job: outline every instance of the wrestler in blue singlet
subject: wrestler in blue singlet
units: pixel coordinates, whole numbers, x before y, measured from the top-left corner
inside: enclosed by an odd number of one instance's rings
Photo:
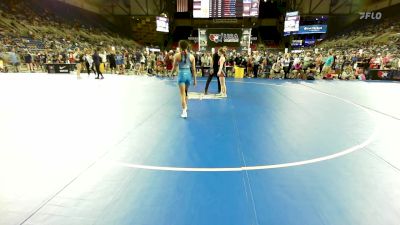
[[[181,60],[179,63],[178,82],[179,85],[184,84],[185,84],[188,86],[189,86],[192,80],[191,63],[190,59],[190,55],[188,52],[186,55],[183,53],[181,53]]]

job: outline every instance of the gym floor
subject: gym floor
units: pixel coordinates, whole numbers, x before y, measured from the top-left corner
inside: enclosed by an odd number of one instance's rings
[[[354,225],[398,225],[400,221],[400,141],[400,83],[391,82],[266,80],[262,79],[227,80],[228,99],[223,99],[199,95],[204,89],[205,80],[200,78],[197,87],[190,87],[189,118],[180,119],[180,100],[176,80],[152,77],[106,75],[104,80],[94,80],[94,76],[78,80],[72,75],[22,74],[0,74],[0,225],[270,225]],[[215,79],[208,92],[216,93]]]

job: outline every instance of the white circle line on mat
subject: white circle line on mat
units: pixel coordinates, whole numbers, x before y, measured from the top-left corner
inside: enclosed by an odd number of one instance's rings
[[[375,125],[374,132],[366,140],[361,143],[338,152],[333,154],[312,159],[293,162],[277,164],[272,164],[255,166],[233,167],[228,167],[224,168],[220,167],[209,168],[203,167],[180,167],[160,166],[156,166],[136,164],[130,163],[120,162],[109,160],[101,160],[101,162],[112,165],[123,167],[138,169],[150,170],[157,171],[165,171],[188,172],[239,172],[244,171],[263,170],[283,168],[293,167],[298,166],[311,164],[325,161],[337,158],[365,148],[367,146],[375,139],[378,132],[377,125],[375,119],[372,120],[375,121]],[[367,109],[349,100],[344,99],[337,96],[322,92],[317,90],[311,89],[307,89],[307,90],[319,93],[330,97],[335,98],[341,101],[352,105],[364,111],[373,119],[373,115]],[[234,81],[230,81],[233,83],[257,84],[264,85],[297,88],[301,88],[298,86],[288,86],[276,84],[260,83],[252,82]]]

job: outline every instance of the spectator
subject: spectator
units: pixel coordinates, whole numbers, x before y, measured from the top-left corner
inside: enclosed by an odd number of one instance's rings
[[[92,70],[96,76],[96,71],[94,69],[93,59],[91,54],[91,50],[87,49],[89,50],[86,50],[86,55],[85,53],[84,59],[88,75],[89,77]]]
[[[325,76],[330,73],[331,73],[332,67],[332,66],[334,62],[333,50],[329,50],[329,55],[325,62],[322,70],[323,76]]]
[[[9,54],[9,59],[11,64],[15,70],[15,72],[19,72],[20,63],[20,59],[18,54],[16,53],[15,49],[12,49],[11,53],[10,51]]]
[[[8,72],[7,68],[5,64],[6,64],[5,61],[6,61],[4,55],[5,54],[0,53],[0,72]]]
[[[280,60],[281,63],[279,64],[283,66],[284,76],[286,78],[287,78],[290,71],[291,58],[290,60],[290,57],[292,56],[289,53],[285,54],[285,56],[281,59]]]
[[[75,51],[73,58],[74,57],[75,64],[76,62],[76,67],[77,79],[81,79],[80,72],[81,74],[82,67],[82,63],[84,63],[84,56],[82,52],[81,52],[79,48],[78,47]]]
[[[118,51],[115,57],[116,65],[118,70],[119,70],[118,74],[121,75],[123,75],[125,73],[124,62],[124,57],[122,53]]]
[[[110,66],[111,74],[114,74],[114,72],[117,73],[116,70],[117,66],[116,61],[116,54],[115,56],[114,52],[111,52],[108,56],[108,62]]]
[[[253,65],[254,73],[253,71],[254,75],[254,78],[257,78],[258,76],[259,68],[260,64],[262,61],[261,62],[261,57],[259,53],[257,52],[255,52],[254,59],[254,64],[253,62],[254,66]]]
[[[173,67],[173,52],[171,49],[166,56],[165,58],[165,62],[166,66],[167,74],[170,74],[173,75],[170,73]]]
[[[97,74],[98,75],[94,78],[97,79],[104,79],[104,77],[101,71],[100,70],[100,64],[102,63],[102,59],[99,55],[99,49],[96,49],[92,57],[93,61],[93,65]]]
[[[103,51],[101,51],[100,50],[99,55],[101,59],[100,68],[101,73],[104,73],[107,69],[108,65],[107,67],[107,53],[104,49]]]
[[[28,50],[27,49],[24,57],[25,63],[27,66],[30,72],[34,72],[33,64],[32,55],[30,54]]]
[[[278,61],[273,64],[271,71],[270,78],[273,79],[277,78],[281,79],[284,78],[285,74],[285,73],[282,67],[281,63],[282,62],[278,60]]]

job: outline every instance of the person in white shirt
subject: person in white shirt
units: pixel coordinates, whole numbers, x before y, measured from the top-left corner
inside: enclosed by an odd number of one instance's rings
[[[304,58],[304,62],[303,67],[304,70],[308,69],[308,68],[312,62],[313,58],[312,60],[311,53],[309,52],[307,52]]]
[[[141,75],[144,75],[145,68],[146,66],[145,67],[146,60],[146,56],[142,53],[141,52],[140,62],[141,66],[139,72]]]
[[[209,52],[207,52],[208,64],[208,65],[211,69],[213,60],[211,53]]]
[[[397,69],[400,70],[400,57],[398,57],[397,61],[398,59],[398,62]]]
[[[209,67],[209,63],[210,65],[208,57],[205,52],[204,54],[203,52],[203,55],[201,57],[201,72],[202,76],[205,76],[205,67]]]
[[[299,64],[301,60],[300,59],[298,55],[296,53],[294,56],[294,60],[293,65],[298,64]]]
[[[273,64],[271,71],[270,78],[272,79],[277,78],[282,79],[284,76],[284,71],[282,67],[281,62],[278,60],[277,62]]]
[[[261,57],[258,52],[255,52],[253,66],[253,70],[254,78],[257,78],[258,76],[258,72],[261,59]]]
[[[85,62],[88,75],[90,76],[91,71],[93,71],[96,76],[96,73],[93,67],[93,61],[92,57],[91,52],[90,50],[87,50],[85,56],[84,55],[84,60]]]
[[[377,69],[381,69],[382,65],[382,58],[380,53],[378,53],[376,57],[371,60],[370,64],[373,64],[373,68],[374,67]]]

